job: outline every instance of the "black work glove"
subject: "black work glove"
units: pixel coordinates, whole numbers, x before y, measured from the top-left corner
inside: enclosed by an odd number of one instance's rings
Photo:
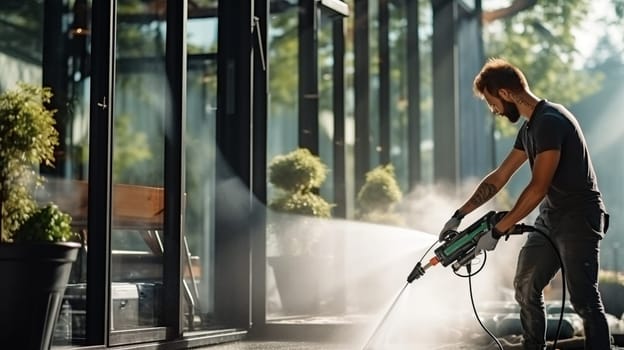
[[[439,234],[439,242],[440,242],[444,241],[450,232],[448,231],[456,231],[460,224],[462,219],[463,219],[464,215],[459,212],[459,210],[456,210],[452,217],[447,221]]]
[[[493,227],[481,237],[477,243],[475,250],[475,256],[479,255],[483,251],[490,251],[494,250],[499,240],[504,234],[496,229],[497,228]]]

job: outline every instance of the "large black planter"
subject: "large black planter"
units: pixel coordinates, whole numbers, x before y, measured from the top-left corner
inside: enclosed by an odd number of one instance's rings
[[[12,243],[10,244],[0,244],[0,348],[4,349],[35,350],[45,350],[49,349],[55,321],[59,311],[61,303],[71,270],[72,264],[76,259],[80,244],[76,243]]]
[[[624,317],[624,303],[622,302],[624,299],[624,284],[616,282],[604,282],[600,281],[599,288],[601,295],[603,304],[606,312],[619,318]]]

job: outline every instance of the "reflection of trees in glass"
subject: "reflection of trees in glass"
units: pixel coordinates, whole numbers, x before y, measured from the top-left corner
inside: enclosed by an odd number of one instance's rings
[[[318,43],[319,78],[319,92],[321,96],[319,100],[319,111],[332,111],[332,97],[333,81],[332,77],[333,69],[333,59],[332,26],[331,19],[324,17],[320,18],[321,24],[317,33]]]
[[[132,117],[127,114],[115,116],[114,123],[115,134],[114,141],[113,172],[113,181],[117,183],[130,183],[129,177],[127,173],[127,170],[152,158],[152,153],[149,147],[147,135],[143,132],[137,131],[132,124]],[[87,135],[84,135],[78,144],[80,149],[82,162],[86,163],[88,160],[88,140]]]
[[[274,67],[269,76],[269,80],[271,95],[271,117],[281,117],[283,109],[290,111],[297,109],[292,107],[297,105],[298,92],[298,68],[297,64],[298,60],[298,34],[297,30],[298,22],[298,18],[295,10],[288,13],[284,13],[275,16],[271,19],[270,46],[269,55],[270,61]]]
[[[270,92],[268,130],[267,159],[297,146],[298,102],[298,9],[296,6],[278,10],[273,9],[268,36],[268,56],[271,67],[269,73],[269,88]]]
[[[393,173],[402,189],[407,189],[408,184],[407,163],[408,163],[407,156],[411,150],[409,150],[407,142],[408,132],[408,111],[407,70],[417,69],[417,67],[407,67],[407,23],[405,7],[404,3],[398,3],[389,2],[389,13],[390,17],[389,22],[388,36],[390,52],[390,77],[389,81],[390,85],[390,135],[391,141],[390,156],[391,162],[394,166]]]
[[[162,21],[152,21],[140,23],[129,23],[119,21],[117,29],[117,50],[122,57],[146,57],[163,56],[165,52],[164,44],[165,36],[165,29]]]
[[[134,168],[142,162],[148,160],[152,157],[152,153],[148,145],[148,140],[147,135],[143,132],[137,132],[131,123],[132,118],[129,114],[115,116],[114,158],[113,156],[113,178],[115,182],[128,182],[128,179],[124,180],[125,171],[129,169]]]
[[[137,159],[133,162],[115,163],[113,171],[120,176],[115,178],[116,182],[154,186],[162,186],[163,181],[164,149],[164,129],[163,120],[166,109],[165,99],[170,94],[166,81],[163,62],[154,63],[149,61],[142,61],[138,64],[134,64],[122,59],[117,59],[118,68],[115,93],[114,140],[114,158],[120,152],[127,152],[123,149],[128,146],[148,149],[150,156]],[[136,143],[132,138],[140,139],[144,137],[138,135],[145,135],[142,143]],[[118,140],[125,133],[129,133],[128,138],[122,141]],[[115,168],[121,166],[120,170]]]
[[[42,49],[43,8],[43,0],[2,0],[0,3],[0,51],[9,55],[23,59],[29,62],[38,63],[41,61]]]
[[[40,35],[43,22],[43,0],[2,0],[0,3],[0,22],[3,24],[17,27],[32,34]]]
[[[215,162],[215,140],[214,135],[216,91],[217,91],[216,64],[207,64],[201,68],[195,68],[191,64],[188,72],[187,95],[187,120],[185,140],[186,162],[186,196],[185,227],[191,251],[195,254],[200,254],[203,240],[205,240],[210,228],[207,223],[212,209],[212,200],[214,200]]]

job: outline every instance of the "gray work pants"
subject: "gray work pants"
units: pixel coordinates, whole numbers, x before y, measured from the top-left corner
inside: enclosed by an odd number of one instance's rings
[[[574,213],[557,217],[555,222],[553,217],[547,218],[542,214],[536,222],[536,227],[551,237],[561,254],[565,270],[565,276],[570,303],[583,320],[586,350],[610,350],[610,335],[598,287],[599,253],[600,241],[602,237],[603,219],[602,212],[597,213]],[[520,306],[520,316],[524,334],[524,350],[545,349],[546,320],[543,295],[543,290],[559,270],[560,262],[549,241],[539,233],[531,232],[520,252],[514,281],[515,297]]]

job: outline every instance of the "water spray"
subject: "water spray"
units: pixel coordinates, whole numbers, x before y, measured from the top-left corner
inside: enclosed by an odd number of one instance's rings
[[[422,261],[428,252],[435,246],[436,242],[429,248],[407,277],[407,282],[395,298],[384,316],[374,331],[363,349],[368,349],[372,341],[392,311],[409,284],[423,276],[428,269],[441,263],[445,267],[450,265],[457,276],[469,278],[480,272],[485,263],[485,259],[477,271],[471,274],[471,264],[473,259],[482,252],[476,250],[477,244],[482,237],[492,231],[493,227],[508,213],[504,211],[500,212],[490,211],[461,232],[450,230],[444,233],[443,243],[434,251],[434,256],[423,266]],[[561,264],[563,279],[562,306],[565,300],[565,277],[562,260],[559,252],[549,236],[531,225],[518,224],[504,234],[505,240],[511,235],[518,235],[528,232],[537,232],[546,237],[556,252]],[[472,295],[472,287],[470,283],[470,293],[473,309],[481,326],[496,343],[501,350],[502,346],[498,340],[481,322],[476,312]],[[562,307],[554,344],[556,345],[560,330],[563,317],[563,307]],[[468,274],[462,275],[457,273],[462,267],[466,267]],[[487,256],[484,250],[484,256]]]

